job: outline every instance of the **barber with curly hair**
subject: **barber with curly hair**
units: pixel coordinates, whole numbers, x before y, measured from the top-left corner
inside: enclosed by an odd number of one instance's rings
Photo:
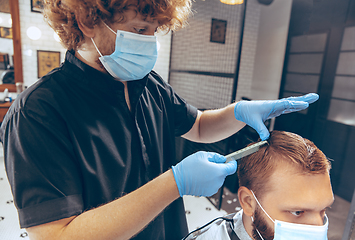
[[[63,64],[46,75],[21,94],[12,105],[2,123],[0,137],[4,147],[6,170],[19,216],[20,226],[28,231],[31,240],[88,239],[140,239],[169,240],[180,239],[188,232],[182,199],[182,195],[210,196],[217,192],[222,185],[226,176],[234,173],[238,167],[236,161],[224,164],[226,158],[216,153],[198,152],[177,163],[175,159],[175,136],[181,136],[191,141],[207,143],[215,142],[226,138],[238,131],[247,124],[257,130],[263,140],[268,138],[269,134],[263,122],[278,115],[307,108],[309,104],[317,100],[319,95],[309,94],[301,97],[270,101],[237,102],[222,109],[201,112],[181,98],[156,72],[152,71],[157,58],[157,45],[155,31],[177,30],[185,26],[191,10],[191,0],[45,0],[45,18],[59,36],[62,43],[68,50]]]

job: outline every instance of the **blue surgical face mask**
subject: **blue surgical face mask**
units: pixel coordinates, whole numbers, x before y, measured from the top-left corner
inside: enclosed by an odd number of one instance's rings
[[[153,68],[157,59],[157,41],[156,36],[152,36],[137,34],[129,32],[117,30],[117,33],[104,23],[116,36],[115,51],[110,55],[103,56],[97,47],[92,37],[91,40],[101,57],[99,59],[107,71],[115,78],[125,81],[138,80],[144,78]]]
[[[316,240],[327,240],[328,222],[328,218],[325,214],[324,223],[322,226],[310,225],[302,224],[298,224],[276,220],[272,219],[263,208],[253,192],[251,191],[256,201],[260,207],[269,219],[274,222],[274,240],[311,240],[309,239]],[[262,240],[263,238],[258,230],[256,230]],[[253,222],[253,217],[252,220]]]

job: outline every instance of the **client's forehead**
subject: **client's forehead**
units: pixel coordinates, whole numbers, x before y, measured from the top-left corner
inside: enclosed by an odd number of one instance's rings
[[[271,200],[280,206],[293,206],[309,208],[318,208],[325,204],[327,206],[332,200],[333,196],[329,174],[327,173],[318,173],[314,174],[308,173],[303,173],[300,167],[295,164],[291,164],[281,160],[275,167],[274,171],[268,180],[266,184],[267,191],[264,191],[263,198]]]

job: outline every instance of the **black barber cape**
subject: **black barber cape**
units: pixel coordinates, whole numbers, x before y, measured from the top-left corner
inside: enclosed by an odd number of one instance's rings
[[[179,136],[189,131],[194,124],[197,114],[197,109],[189,105],[166,83],[153,71],[141,80],[128,82],[131,110],[129,110],[125,100],[123,84],[109,76],[88,66],[76,58],[73,51],[68,51],[64,63],[23,92],[11,106],[1,125],[0,137],[4,147],[6,169],[14,197],[14,202],[18,210],[21,228],[25,228],[73,216],[114,200],[138,188],[167,170],[175,163],[175,136]],[[182,198],[179,198],[160,214],[152,223],[133,239],[162,239],[170,240],[183,238],[187,233],[187,227]]]

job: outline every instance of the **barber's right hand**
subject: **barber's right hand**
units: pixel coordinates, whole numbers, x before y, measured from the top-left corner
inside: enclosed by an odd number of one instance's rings
[[[220,154],[209,152],[205,152],[201,151],[187,157],[180,162],[176,165],[172,167],[173,172],[176,183],[178,187],[180,196],[186,195],[201,196],[211,196],[217,192],[219,188],[223,185],[226,176],[230,175],[236,172],[237,168],[237,161],[232,161],[225,164],[226,158]]]

